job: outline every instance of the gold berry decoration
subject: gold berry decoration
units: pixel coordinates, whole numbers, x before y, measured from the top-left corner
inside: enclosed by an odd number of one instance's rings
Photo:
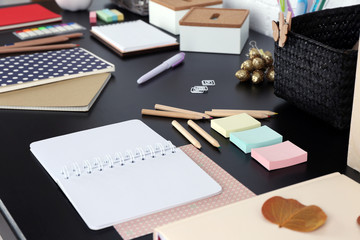
[[[275,79],[274,64],[273,66],[274,61],[273,57],[270,51],[265,51],[265,52],[261,49],[256,48],[256,42],[254,47],[249,50],[249,59],[245,60],[241,65],[239,70],[235,73],[236,78],[237,78],[242,82],[248,82],[251,78],[252,84],[261,84],[265,78],[268,82],[273,83]],[[250,43],[251,47],[255,43]]]

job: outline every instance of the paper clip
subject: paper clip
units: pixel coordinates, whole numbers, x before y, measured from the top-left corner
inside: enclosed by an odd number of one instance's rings
[[[208,87],[206,86],[195,86],[191,88],[190,92],[193,93],[206,93],[208,91]]]
[[[215,81],[213,80],[202,80],[202,85],[205,86],[215,86]]]

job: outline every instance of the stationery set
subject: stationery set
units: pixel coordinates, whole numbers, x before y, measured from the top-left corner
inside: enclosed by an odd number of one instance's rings
[[[126,240],[153,233],[156,240],[228,239],[265,239],[269,236],[279,239],[357,239],[359,230],[351,222],[360,211],[360,185],[339,173],[334,173],[257,196],[199,150],[202,145],[174,119],[171,124],[194,145],[177,147],[161,136],[140,120],[135,119],[36,141],[30,144],[30,151],[41,165],[56,183],[89,228],[95,230],[113,227]],[[239,9],[222,9],[222,2],[197,0],[192,3],[177,3],[167,0],[150,0],[150,23],[174,34],[180,34],[181,49],[176,38],[141,20],[130,21],[91,27],[90,34],[122,57],[178,48],[185,51],[240,54],[248,38],[250,15],[249,10]],[[63,48],[26,54],[9,56],[0,58],[0,109],[42,110],[53,111],[89,111],[115,71],[114,65],[91,52],[78,46],[71,45]],[[269,171],[301,163],[307,161],[307,153],[289,141],[283,141],[283,136],[257,121],[277,113],[249,112],[239,112],[217,109],[203,113],[156,104],[155,110],[143,109],[141,114],[175,118],[198,119],[211,119],[211,128],[241,149],[244,153],[248,153]],[[317,204],[322,206],[329,216],[329,222],[314,234],[305,235],[285,229],[279,229],[261,216],[261,206],[267,198],[278,195],[297,199],[308,204]],[[30,4],[16,7],[0,8],[0,30],[43,24],[62,20],[61,16],[37,4]],[[142,84],[162,72],[181,63],[186,55],[181,52],[172,57],[139,78],[137,83]],[[221,144],[190,119],[187,124],[215,147],[219,148]],[[50,38],[53,43],[70,40],[65,36]],[[17,35],[24,39],[34,37],[25,30]],[[24,47],[35,47],[24,51],[38,50],[40,43],[31,46],[22,41]],[[3,46],[2,51],[16,51],[16,42],[13,47]],[[36,33],[51,34],[50,30],[38,28]],[[164,19],[159,18],[161,12],[167,13]],[[163,19],[172,20],[165,24]],[[339,228],[344,230],[340,237]],[[83,28],[79,24],[74,28]]]

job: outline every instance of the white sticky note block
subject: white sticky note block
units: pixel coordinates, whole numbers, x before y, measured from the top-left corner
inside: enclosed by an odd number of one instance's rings
[[[261,127],[243,131],[230,133],[230,141],[236,145],[238,147],[245,153],[250,153],[252,148],[258,148],[272,145],[277,144],[282,142],[283,136],[278,133],[272,129],[266,126],[261,126]]]
[[[231,132],[237,132],[255,128],[262,126],[260,122],[249,115],[245,113],[240,114],[227,117],[216,119],[211,120],[211,128],[218,132],[222,135],[227,138],[229,138]]]
[[[307,161],[307,152],[303,150],[294,144],[289,141],[286,141],[281,143],[265,147],[251,149],[251,156],[267,169],[270,170],[278,169],[302,163]]]

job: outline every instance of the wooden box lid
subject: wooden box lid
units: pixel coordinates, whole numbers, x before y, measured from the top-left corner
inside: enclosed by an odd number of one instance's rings
[[[202,7],[220,4],[222,4],[222,0],[151,0],[151,1],[164,6],[175,11],[183,10],[192,8],[193,7]]]
[[[202,8],[194,7],[180,20],[179,24],[185,26],[195,26],[214,27],[237,28],[241,28],[249,14],[249,10],[245,9],[235,9],[213,8]]]

